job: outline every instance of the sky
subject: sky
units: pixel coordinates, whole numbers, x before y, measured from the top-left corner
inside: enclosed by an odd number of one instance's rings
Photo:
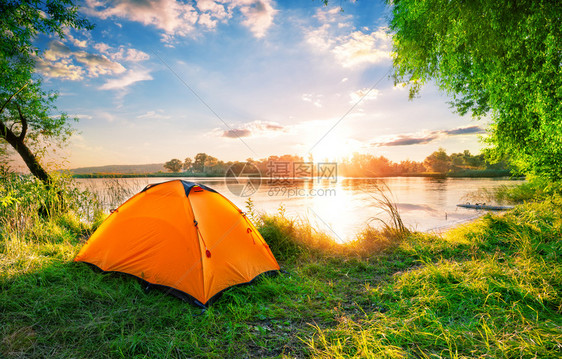
[[[409,101],[407,88],[392,82],[391,37],[388,28],[389,8],[381,1],[331,1],[327,8],[318,0],[113,0],[84,0],[80,12],[96,26],[92,31],[66,30],[64,40],[42,35],[37,40],[45,55],[37,62],[37,71],[43,77],[45,88],[60,92],[57,109],[77,118],[76,130],[58,161],[60,167],[71,168],[117,164],[161,163],[174,158],[185,159],[203,151],[224,161],[266,158],[271,155],[289,154],[334,161],[349,157],[355,152],[384,156],[394,161],[409,159],[420,161],[442,146],[449,153],[467,150],[478,154],[485,123],[455,114],[448,103],[450,99],[431,84],[425,85],[418,98]]]

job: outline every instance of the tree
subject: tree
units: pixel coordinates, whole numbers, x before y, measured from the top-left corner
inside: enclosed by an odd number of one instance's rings
[[[190,157],[186,157],[183,164],[183,169],[184,171],[188,171],[192,166],[193,161],[192,160]]]
[[[164,164],[164,168],[165,168],[175,173],[179,172],[182,168],[183,164],[181,160],[177,159],[172,159]]]
[[[207,170],[211,169],[219,163],[218,159],[212,156],[208,155],[205,160],[204,163],[204,169],[206,173],[207,171]]]
[[[20,155],[33,175],[49,185],[51,178],[38,161],[38,156],[45,147],[45,143],[61,144],[72,134],[71,119],[65,114],[54,116],[56,93],[46,92],[41,89],[41,82],[35,73],[35,58],[41,56],[41,52],[33,42],[39,33],[55,36],[61,39],[64,37],[64,28],[91,29],[92,25],[85,19],[79,16],[72,0],[49,0],[43,1],[14,0],[0,2],[0,86],[0,146],[5,153],[7,144]]]
[[[208,156],[206,153],[199,153],[195,156],[194,161],[192,167],[193,171],[198,172],[203,172],[204,168],[205,162]]]
[[[471,1],[455,0],[387,0],[392,6],[393,15],[390,26],[393,36],[395,79],[396,83],[405,82],[410,85],[410,97],[414,97],[424,83],[431,79],[435,79],[439,87],[453,97],[452,104],[460,114],[470,113],[477,118],[490,114],[493,121],[487,141],[492,146],[488,153],[489,158],[501,159],[508,156],[514,164],[527,173],[555,180],[562,179],[562,38],[562,2],[542,0],[475,0]]]
[[[439,173],[444,174],[448,172],[451,166],[451,159],[443,148],[439,148],[439,150],[434,152],[430,155],[424,160],[424,164],[428,170]]]

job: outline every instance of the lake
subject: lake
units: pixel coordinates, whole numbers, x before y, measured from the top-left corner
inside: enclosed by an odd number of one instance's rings
[[[521,184],[523,180],[468,178],[452,178],[440,179],[424,177],[358,178],[345,178],[296,180],[288,179],[283,183],[262,180],[261,183],[234,179],[216,178],[184,178],[180,179],[196,182],[211,187],[225,196],[243,210],[247,210],[247,202],[250,197],[258,212],[277,213],[282,208],[286,215],[296,219],[307,220],[320,230],[328,233],[341,242],[353,239],[355,234],[369,223],[376,227],[379,222],[373,218],[387,219],[383,211],[377,207],[375,198],[380,198],[377,188],[386,185],[390,192],[386,193],[397,206],[404,222],[411,229],[428,232],[442,230],[476,218],[486,212],[455,207],[457,204],[478,201],[472,196],[481,188],[491,189],[499,186]],[[115,208],[129,197],[142,190],[147,184],[164,182],[175,179],[169,177],[153,178],[87,179],[76,179],[80,186],[99,193],[107,209]]]

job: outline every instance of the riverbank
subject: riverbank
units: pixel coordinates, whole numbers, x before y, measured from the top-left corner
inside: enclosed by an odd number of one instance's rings
[[[283,268],[289,273],[262,279],[251,285],[228,290],[215,304],[205,311],[157,291],[144,293],[138,283],[130,277],[96,273],[89,266],[71,261],[86,239],[104,217],[93,210],[89,222],[81,221],[73,210],[47,218],[38,217],[30,209],[38,199],[30,196],[40,190],[25,183],[29,198],[22,197],[15,187],[10,189],[12,201],[2,208],[17,211],[18,217],[8,217],[2,212],[0,232],[0,323],[0,354],[4,357],[77,357],[104,358],[146,356],[151,357],[207,357],[211,358],[314,357],[556,357],[562,344],[562,268],[561,264],[562,200],[558,195],[539,202],[521,205],[501,216],[490,214],[439,236],[406,232],[365,230],[357,234],[357,241],[347,245],[339,245],[327,235],[313,231],[307,224],[286,218],[282,215],[264,216],[249,212]],[[68,196],[88,202],[87,195],[68,191]],[[15,209],[13,201],[19,198],[19,206]]]

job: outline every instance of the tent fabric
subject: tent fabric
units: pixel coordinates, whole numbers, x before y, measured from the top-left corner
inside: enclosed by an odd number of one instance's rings
[[[174,180],[148,186],[111,213],[89,239],[74,260],[91,264],[105,271],[128,273],[154,285],[168,287],[184,293],[206,306],[215,296],[231,286],[250,282],[262,273],[280,270],[279,266],[266,242],[244,213],[225,197],[206,186],[181,180]]]

